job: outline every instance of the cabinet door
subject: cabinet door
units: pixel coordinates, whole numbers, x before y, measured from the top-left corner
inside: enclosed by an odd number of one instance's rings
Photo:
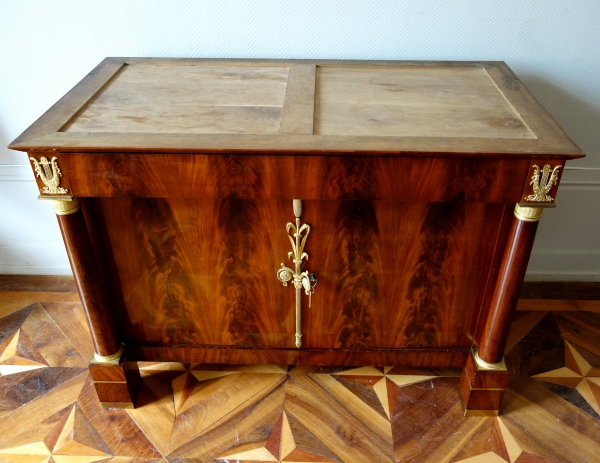
[[[318,283],[309,309],[307,297],[303,301],[303,348],[347,348],[351,349],[469,347],[478,317],[504,208],[502,203],[426,202],[406,202],[359,200],[337,201],[304,201],[302,219],[313,227],[304,249],[310,255],[306,267],[317,274]]]
[[[277,281],[276,273],[291,247],[285,231],[285,222],[293,217],[290,201],[233,199],[131,198],[95,198],[91,203],[103,229],[102,245],[105,263],[116,295],[123,334],[122,340],[129,343],[180,344],[262,347],[293,347],[295,329],[294,292]]]

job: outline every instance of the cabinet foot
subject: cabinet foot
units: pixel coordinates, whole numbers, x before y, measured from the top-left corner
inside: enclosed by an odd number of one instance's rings
[[[510,377],[503,360],[495,364],[490,364],[479,359],[477,349],[475,349],[468,358],[467,363],[462,373],[460,381],[461,396],[465,410],[465,416],[498,416],[501,402]]]
[[[89,368],[92,379],[101,404],[103,408],[134,408],[142,383],[137,362],[133,361],[127,361],[124,355],[121,355],[110,361],[103,361],[106,357],[95,356],[90,363]]]

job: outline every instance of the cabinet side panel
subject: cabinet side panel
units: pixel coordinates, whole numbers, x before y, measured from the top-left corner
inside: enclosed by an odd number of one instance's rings
[[[317,272],[318,286],[312,300],[312,307],[304,310],[304,339],[306,348],[334,347],[351,349],[469,347],[472,341],[472,330],[478,317],[494,248],[494,241],[504,208],[502,204],[480,203],[414,203],[359,200],[305,202],[303,218],[314,226],[311,232],[313,236],[306,249],[310,256],[310,268]]]
[[[124,341],[138,343],[258,346],[288,347],[293,344],[294,322],[293,314],[294,290],[283,291],[276,279],[276,270],[288,251],[289,242],[285,234],[285,223],[277,227],[285,213],[277,201],[257,201],[234,199],[206,200],[141,198],[98,198],[105,222],[116,268],[115,280],[122,292]]]

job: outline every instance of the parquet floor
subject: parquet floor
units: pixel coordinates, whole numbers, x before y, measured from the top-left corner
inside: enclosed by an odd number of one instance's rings
[[[171,463],[218,462],[471,462],[475,463],[600,462],[600,313],[581,311],[545,311],[530,303],[536,310],[519,310],[512,329],[507,362],[513,376],[498,418],[463,417],[458,385],[459,371],[440,369],[409,369],[390,366],[360,368],[210,365],[169,363],[142,363],[144,386],[136,409],[104,411],[100,406],[86,368],[93,351],[84,316],[75,293],[0,291],[0,343],[0,463],[68,463],[166,461]]]

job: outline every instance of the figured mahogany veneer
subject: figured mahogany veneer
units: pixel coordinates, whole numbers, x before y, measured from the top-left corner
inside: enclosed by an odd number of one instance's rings
[[[85,220],[81,213],[67,215],[57,215],[59,226],[65,241],[66,250],[74,272],[75,282],[83,304],[89,325],[95,328],[92,332],[92,338],[96,351],[101,355],[109,356],[119,350],[119,344],[116,337],[111,313],[106,311],[109,306],[110,295],[106,291],[95,260]]]
[[[97,350],[91,368],[100,400],[111,406],[133,406],[139,381],[136,360],[196,362],[463,367],[462,394],[467,410],[498,410],[507,375],[486,372],[502,360],[508,329],[535,235],[540,208],[553,205],[565,161],[583,155],[503,62],[450,63],[325,61],[132,59],[108,58],[10,145],[47,166],[36,178],[42,195],[53,201],[59,222]],[[275,278],[281,263],[292,266],[286,224],[295,220],[291,200],[302,200],[301,222],[311,226],[304,251],[310,256],[304,267],[315,273],[318,281],[310,306],[302,294],[302,348],[296,348],[296,293]],[[73,198],[82,205],[79,211],[56,202]],[[518,202],[533,219],[512,214]],[[549,172],[532,183],[537,171]],[[480,364],[471,351],[479,347]]]

